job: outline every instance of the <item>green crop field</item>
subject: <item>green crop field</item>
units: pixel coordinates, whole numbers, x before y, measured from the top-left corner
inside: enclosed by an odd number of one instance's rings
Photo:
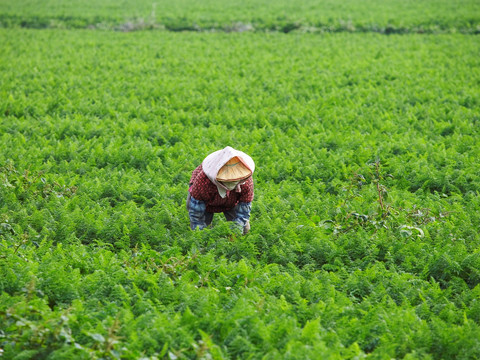
[[[480,79],[479,2],[464,0],[455,6],[448,1],[302,1],[294,6],[287,1],[206,2],[86,1],[0,1],[0,359],[479,359],[480,353]],[[191,172],[210,153],[229,145],[250,154],[257,164],[250,233],[242,236],[217,214],[211,229],[191,232],[185,202]]]
[[[240,2],[235,0],[178,0],[174,1],[162,0],[34,0],[0,0],[0,27],[67,28],[88,28],[129,30],[145,28],[167,29],[177,31],[185,30],[206,31],[218,30],[229,31],[278,31],[289,32],[295,30],[303,32],[322,31],[354,31],[401,32],[451,32],[480,33],[480,2],[476,0],[348,0],[298,0],[294,1],[282,0],[245,0]]]

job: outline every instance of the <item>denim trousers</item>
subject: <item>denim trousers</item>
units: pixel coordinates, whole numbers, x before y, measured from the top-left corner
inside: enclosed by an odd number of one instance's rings
[[[236,217],[236,207],[231,209],[223,212],[224,215],[227,221],[233,221]],[[205,211],[205,222],[208,227],[212,222],[214,214],[209,212]],[[190,193],[188,193],[186,201],[186,206],[188,211],[189,210],[190,198],[191,197]]]

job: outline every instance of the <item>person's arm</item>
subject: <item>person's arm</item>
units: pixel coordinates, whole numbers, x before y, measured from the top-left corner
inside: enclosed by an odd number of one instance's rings
[[[206,228],[206,222],[205,217],[206,205],[204,201],[198,200],[191,196],[190,195],[188,210],[190,221],[190,226],[193,231],[198,227],[199,230]]]
[[[249,222],[251,209],[251,202],[239,202],[235,209],[236,211],[236,216],[233,221],[235,222],[243,228],[245,234],[246,233],[247,233],[250,228]]]
[[[234,220],[236,223],[243,227],[244,235],[250,230],[250,224],[249,222],[252,203],[254,196],[254,191],[253,180],[250,176],[241,186],[241,195],[238,204],[236,208],[236,216]]]

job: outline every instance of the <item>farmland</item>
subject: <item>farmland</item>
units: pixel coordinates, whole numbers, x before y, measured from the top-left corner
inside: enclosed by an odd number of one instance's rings
[[[238,3],[186,2],[157,5],[153,26],[130,32],[114,31],[120,23],[149,16],[152,3],[126,1],[121,8],[114,1],[68,3],[51,1],[1,2],[0,117],[0,359],[211,359],[393,359],[476,359],[480,357],[480,98],[480,43],[478,39],[478,3],[471,1],[453,11],[445,1],[433,7],[426,2],[386,2],[382,8],[373,1],[345,3],[350,13],[342,17],[342,7],[304,0],[293,10],[280,1],[269,10],[265,2]],[[249,153],[257,164],[250,234],[241,237],[217,214],[212,229],[191,232],[184,203],[191,171],[211,152],[229,145]],[[306,26],[325,24],[341,31],[282,31],[284,25],[300,20]],[[238,20],[255,28],[243,33],[227,31],[227,27]],[[167,31],[195,25],[216,31]],[[405,33],[384,35],[387,26]],[[348,28],[336,20],[340,18],[352,20]]]
[[[375,0],[345,0],[340,2],[335,0],[298,0],[294,2],[283,0],[270,1],[266,0],[248,0],[240,2],[233,0],[179,0],[175,1],[159,0],[103,0],[99,1],[85,0],[26,0],[18,1],[0,0],[0,27],[65,28],[83,28],[128,30],[141,28],[177,31],[275,31],[288,32],[297,30],[303,32],[330,31],[406,33],[404,32],[445,32],[480,33],[480,3],[475,0],[458,0],[454,2],[447,0],[391,0],[387,1]]]

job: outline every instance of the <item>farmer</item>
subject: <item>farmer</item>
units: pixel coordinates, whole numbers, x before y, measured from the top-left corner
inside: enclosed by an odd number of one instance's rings
[[[254,196],[252,175],[256,166],[251,157],[240,151],[228,146],[221,150],[214,152],[206,157],[201,164],[193,172],[189,184],[189,193],[187,199],[187,207],[189,214],[191,230],[203,229],[211,224],[214,213],[223,212],[227,221],[232,221],[241,226],[245,235],[250,229],[249,221],[252,201]]]

